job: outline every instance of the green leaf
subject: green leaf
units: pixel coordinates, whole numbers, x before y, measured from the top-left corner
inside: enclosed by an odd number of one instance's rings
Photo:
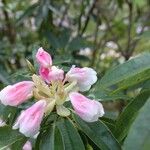
[[[112,101],[117,100],[126,100],[130,99],[130,97],[124,94],[122,91],[117,93],[112,93],[112,90],[108,89],[110,90],[106,89],[104,89],[99,87],[99,81],[94,87],[91,91],[90,89],[90,96],[92,92],[92,95],[93,93],[94,99],[98,99],[100,101],[110,101],[114,100]]]
[[[150,37],[150,31],[148,30],[149,31],[145,31],[141,34],[143,35],[140,35],[140,39],[141,38],[149,39]]]
[[[114,132],[115,126],[115,121],[112,119],[104,117],[103,116],[100,120],[112,131],[110,132]]]
[[[55,131],[55,150],[64,150],[62,138],[60,132],[56,126]]]
[[[75,50],[80,50],[82,48],[91,47],[91,44],[89,43],[88,42],[86,39],[79,36],[78,36],[74,38],[73,38],[68,45],[67,49],[70,50],[74,51]]]
[[[77,123],[77,124],[86,135],[101,149],[104,150],[121,150],[121,148],[119,144],[115,138],[113,136],[110,130],[105,125],[102,121],[92,122],[94,123],[88,123],[79,118],[77,115],[74,115],[75,122]]]
[[[38,150],[59,150],[59,149],[63,150],[63,144],[61,135],[55,123],[54,123],[50,125],[49,125],[47,129],[40,133],[38,137],[36,143],[36,147],[34,147]],[[55,115],[52,116],[50,116],[47,121],[49,121],[45,123],[48,124],[50,124],[53,119],[54,117],[55,119]],[[44,125],[44,122],[43,123]]]
[[[37,15],[35,19],[35,24],[39,27],[41,25],[43,21],[48,15],[50,2],[49,0],[44,0],[40,1],[41,2],[37,5],[40,6],[38,8]]]
[[[27,17],[30,17],[37,8],[39,4],[40,3],[36,3],[27,8],[27,10],[25,10],[23,14],[18,18],[16,22],[17,26],[21,24]]]
[[[139,7],[143,7],[146,3],[146,1],[142,0],[133,0],[133,4],[137,5]]]
[[[21,150],[25,143],[26,143],[27,139],[26,137],[25,137],[21,139],[16,142],[15,143],[11,145],[11,150]]]
[[[149,150],[150,140],[150,117],[149,113],[150,107],[150,97],[145,104],[141,109],[137,117],[131,127],[129,131],[129,133],[124,143],[124,150]]]
[[[150,96],[150,90],[145,90],[136,97],[126,106],[124,110],[119,117],[116,123],[115,128],[115,137],[120,141],[124,139],[128,132],[130,127],[134,120],[138,112],[142,107]]]
[[[61,48],[60,45],[60,44],[56,36],[56,35],[49,31],[44,33],[45,37],[49,40],[48,41],[52,47],[56,49]]]
[[[36,54],[38,50],[38,48],[41,48],[37,46],[36,45],[33,49],[35,50],[32,51],[32,55],[33,65],[35,68],[36,72],[38,72],[39,68],[39,66],[36,60]]]
[[[137,84],[150,78],[150,53],[144,53],[128,61],[123,64],[117,66],[111,69],[104,75],[100,81],[99,86],[102,88],[108,88],[112,86],[117,85],[119,90],[125,89],[136,84]]]
[[[12,82],[9,80],[9,75],[1,65],[0,67],[0,71],[1,69],[0,74],[0,83],[1,81],[4,85],[8,85]]]
[[[69,120],[65,119],[61,119],[61,120],[57,122],[57,126],[61,134],[63,142],[64,150],[83,150],[85,149],[83,143],[79,134],[73,125]]]
[[[41,137],[41,140],[39,149],[41,150],[45,150],[49,149],[50,150],[54,150],[55,149],[54,146],[55,146],[54,143],[54,137],[55,129],[55,125],[51,126],[47,131],[46,129],[46,134],[45,132],[44,136]]]
[[[0,116],[3,120],[7,122],[7,124],[8,124],[12,125],[14,121],[15,117],[16,119],[16,114],[18,110],[17,109],[16,107],[9,106],[5,106],[2,104],[0,104]]]
[[[5,148],[10,146],[17,142],[22,141],[20,140],[24,140],[25,137],[20,133],[16,130],[12,130],[10,127],[6,126],[2,127],[0,127],[0,150],[5,149]]]
[[[142,89],[141,91],[145,90],[147,90],[145,89],[150,90],[150,80],[147,81],[143,84]]]

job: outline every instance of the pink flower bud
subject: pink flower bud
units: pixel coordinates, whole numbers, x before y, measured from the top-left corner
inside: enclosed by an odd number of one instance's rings
[[[66,80],[70,82],[77,81],[77,86],[78,86],[80,91],[86,91],[90,89],[93,84],[97,81],[97,75],[96,71],[91,68],[86,67],[82,68],[72,67],[68,73],[66,75]]]
[[[47,68],[48,67],[52,65],[52,59],[50,55],[50,54],[45,51],[44,50],[41,46],[38,50],[38,52],[36,54],[36,59],[38,63],[42,66]]]
[[[24,145],[22,149],[23,150],[32,150],[32,145],[30,141],[27,141]]]
[[[41,100],[37,102],[33,105],[21,113],[13,127],[13,129],[18,129],[19,127],[19,131],[27,137],[33,137],[37,134],[38,134],[40,127],[41,122],[44,114],[44,111],[46,106],[46,102],[45,100]]]
[[[9,85],[2,90],[1,89],[0,95],[0,99],[2,103],[3,104],[5,105],[16,106],[24,102],[30,98],[32,97],[32,90],[34,86],[34,83],[31,81],[23,81],[18,83],[17,83],[13,85]]]
[[[54,66],[50,67],[52,68],[48,68],[40,67],[39,73],[43,80],[47,82],[48,83],[50,83],[52,81],[59,81],[57,80],[62,81],[64,78],[64,71],[63,70],[58,68]]]
[[[76,92],[73,92],[69,94],[69,96],[71,100],[71,102],[76,113],[78,115],[84,120],[88,122],[94,122],[98,120],[98,118],[103,116],[104,114],[104,110],[102,104],[100,102],[93,100],[91,100],[80,94]]]

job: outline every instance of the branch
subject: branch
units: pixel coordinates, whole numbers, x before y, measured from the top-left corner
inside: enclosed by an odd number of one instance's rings
[[[128,18],[129,22],[127,33],[128,32],[127,46],[126,49],[125,53],[126,51],[125,55],[125,59],[128,60],[130,57],[130,53],[131,49],[130,51],[131,45],[131,36],[132,22],[133,11],[133,7],[132,2],[130,2],[127,0],[126,0],[127,6],[128,4],[129,12]]]
[[[89,22],[90,16],[92,13],[96,5],[97,0],[94,0],[93,4],[92,4],[91,8],[90,8],[88,13],[86,19],[84,26],[80,34],[80,35],[84,35],[83,34],[85,31]]]
[[[78,19],[78,34],[79,34],[81,27],[81,20],[82,16],[84,13],[84,5],[83,1],[85,0],[82,0],[81,8],[81,12]]]
[[[68,3],[64,11],[60,22],[58,26],[61,27],[67,13],[70,6]]]
[[[10,43],[14,43],[15,39],[15,32],[11,24],[8,12],[4,9],[3,8],[3,13],[5,18],[6,24],[6,29],[7,27],[6,33],[8,38],[10,42]],[[4,5],[5,6],[6,5],[6,1],[4,0],[2,0],[2,2]]]

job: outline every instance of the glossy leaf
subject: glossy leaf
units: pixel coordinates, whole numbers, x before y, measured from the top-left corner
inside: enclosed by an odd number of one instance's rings
[[[83,143],[79,134],[73,125],[69,120],[65,119],[61,119],[61,120],[57,122],[57,126],[59,130],[62,137],[64,150],[83,150],[85,149]]]
[[[99,86],[105,89],[106,88],[110,87],[114,85],[118,85],[120,89],[125,89],[129,87],[139,83],[150,78],[150,53],[144,53],[126,62],[111,69],[104,75],[100,81]]]
[[[25,138],[21,133],[20,133],[16,130],[12,130],[10,127],[6,126],[2,127],[0,127],[0,149],[6,149],[4,148],[9,147],[11,146],[15,143],[19,142],[26,139]],[[22,148],[21,146],[20,150]]]
[[[150,107],[150,97],[145,104],[141,109],[137,117],[131,127],[129,131],[129,133],[124,143],[124,145],[123,149],[126,150],[149,150],[150,134],[150,117],[149,113]],[[134,141],[134,145],[133,143]]]
[[[46,133],[42,136],[40,140],[41,140],[39,149],[41,150],[45,150],[49,149],[50,150],[54,150],[54,145],[55,147],[54,142],[54,137],[55,129],[55,125],[51,126],[47,131],[46,129]]]
[[[79,127],[99,148],[103,150],[121,150],[121,148],[119,144],[112,134],[110,130],[107,127],[102,121],[92,122],[94,123],[88,123],[79,118],[77,115],[74,115],[74,118],[76,122]]]
[[[144,91],[140,94],[133,100],[129,103],[119,117],[116,123],[115,128],[115,137],[120,141],[124,139],[127,134],[129,129],[135,118],[138,112],[142,107],[145,103],[149,97],[150,95],[150,90],[146,90]]]

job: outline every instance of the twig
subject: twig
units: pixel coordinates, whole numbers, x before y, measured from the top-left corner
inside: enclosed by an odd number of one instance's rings
[[[81,8],[81,12],[78,19],[78,34],[79,34],[81,27],[81,20],[82,16],[84,13],[84,5],[83,1],[85,0],[82,0]]]
[[[94,44],[93,42],[94,48],[92,56],[91,66],[94,66],[97,53],[98,47],[97,46],[97,42],[98,30],[99,24],[97,22],[97,24],[94,37]]]
[[[89,22],[90,16],[92,13],[96,5],[97,0],[94,0],[93,4],[92,4],[91,8],[90,8],[88,13],[86,19],[84,26],[80,34],[80,35],[84,35],[83,34],[85,31]]]
[[[10,43],[14,43],[15,39],[15,33],[14,29],[11,24],[10,21],[9,15],[7,11],[4,9],[3,8],[3,13],[5,18],[7,30],[6,31],[7,36],[10,42]],[[6,5],[6,1],[4,0],[2,0],[2,2],[4,5],[5,6]]]
[[[127,5],[128,3],[129,12],[128,21],[129,19],[128,32],[128,36],[127,45],[125,53],[125,58],[127,61],[130,57],[130,53],[128,53],[132,50],[130,50],[131,46],[130,48],[131,44],[131,35],[132,23],[132,19],[133,13],[132,15],[133,11],[133,7],[132,3],[127,0],[126,1]]]
[[[69,4],[68,4],[65,9],[62,16],[61,20],[58,26],[61,27],[67,13],[70,6]]]

